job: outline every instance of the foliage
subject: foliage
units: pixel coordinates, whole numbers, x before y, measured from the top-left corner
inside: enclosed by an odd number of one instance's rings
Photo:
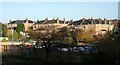
[[[2,30],[2,36],[5,37],[7,32],[7,26],[5,24],[1,24],[0,22],[0,31],[1,29],[0,33],[0,35]]]
[[[19,38],[18,34],[15,30],[13,33],[13,39],[16,40]],[[6,34],[8,38],[12,40],[12,32],[8,31],[7,30],[7,34]]]
[[[60,35],[58,35],[62,38],[61,42],[62,41],[67,44],[69,43],[71,45],[76,45],[76,41],[75,36],[76,33],[67,29],[67,27],[63,27],[63,29],[62,27],[58,33],[62,34]]]
[[[65,42],[70,44],[71,43],[73,42],[73,38],[71,37],[65,37],[64,40]]]
[[[7,31],[7,34],[6,34],[8,38],[8,39],[12,38],[12,33]]]
[[[14,32],[13,37],[14,40],[17,40],[18,38],[19,37],[17,32]]]
[[[119,48],[120,44],[119,42],[120,42],[119,38],[120,40],[120,37],[114,36],[107,36],[106,38],[106,36],[100,40],[99,41],[98,45],[97,43],[98,53],[95,57],[95,58],[97,61],[95,62],[106,63],[120,63],[120,57],[119,59],[120,55],[120,46]],[[113,40],[113,38],[114,38],[114,39]]]
[[[6,42],[7,41],[5,37],[4,37],[2,41],[2,42]]]
[[[20,35],[20,31],[24,32],[25,30],[24,24],[22,23],[18,23],[16,29],[16,33],[17,31],[18,35]]]
[[[93,36],[89,30],[83,31],[85,30],[83,30],[79,31],[76,35],[77,41],[80,42],[88,42],[89,43],[94,42],[94,40]]]
[[[31,30],[29,30],[28,33],[30,39],[36,40],[37,35],[38,36],[35,31]]]

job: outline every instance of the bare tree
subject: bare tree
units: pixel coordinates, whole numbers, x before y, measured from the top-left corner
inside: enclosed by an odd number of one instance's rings
[[[43,44],[45,46],[45,51],[46,51],[46,59],[48,60],[49,59],[49,50],[51,46],[55,42],[56,39],[55,37],[56,37],[56,31],[54,30],[54,28],[51,28],[49,27],[49,28],[39,28],[38,30],[34,30],[35,31],[31,30],[31,31],[29,31],[29,33],[28,33],[31,39],[36,40],[37,42],[44,41],[41,43],[40,44]],[[38,44],[39,44],[39,43]]]

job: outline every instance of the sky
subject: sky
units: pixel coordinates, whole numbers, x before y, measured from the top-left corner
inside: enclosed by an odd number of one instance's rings
[[[76,20],[80,19],[84,17],[85,18],[100,18],[104,19],[102,18],[113,19],[117,19],[118,17],[118,2],[2,2],[1,5],[1,9],[2,13],[1,12],[0,14],[2,14],[2,21],[4,23],[8,23],[10,19],[13,20],[21,19],[25,19],[26,17],[31,20],[34,20],[35,21],[39,19],[40,20],[42,20],[46,18],[46,17],[51,18],[57,18],[57,17],[61,19],[65,18],[67,20],[72,20],[70,19]]]
[[[1,0],[1,2],[118,2],[120,0]]]
[[[120,21],[120,2],[119,0],[118,7],[118,18]]]

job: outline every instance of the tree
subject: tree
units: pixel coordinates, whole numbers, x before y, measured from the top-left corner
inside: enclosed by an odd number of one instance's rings
[[[7,45],[3,45],[4,47],[4,51],[7,51]],[[7,41],[5,37],[4,37],[2,41],[3,42],[7,43],[5,42]]]
[[[3,38],[2,42],[6,42],[7,41],[6,38]]]
[[[8,39],[11,39],[12,41],[12,31],[7,31],[6,37],[7,35]],[[16,40],[19,38],[18,34],[15,30],[13,33],[13,39]]]
[[[52,32],[50,32],[51,30],[50,26],[49,28],[43,28],[45,29],[41,28],[43,29],[33,30],[35,31],[32,30],[28,32],[29,38],[37,41],[38,44],[43,44],[45,46],[46,56],[47,61],[49,57],[49,50],[53,42],[53,39],[55,39],[53,33],[56,31],[52,30]],[[39,43],[40,41],[41,43]],[[46,32],[43,32],[44,31]],[[41,42],[41,41],[42,41],[43,42]]]
[[[93,36],[89,30],[84,30],[86,31],[82,30],[80,31],[76,34],[77,41],[80,42],[90,43],[94,41],[94,40]]]
[[[120,63],[120,46],[119,48],[120,44],[119,42],[120,42],[119,38],[120,40],[120,37],[118,36],[112,36],[114,37],[110,36],[105,37],[107,36],[105,36],[101,39],[100,39],[98,44],[97,45],[98,52],[95,56],[94,58],[96,59],[96,63],[104,63],[102,64],[110,63],[115,64],[113,63],[118,64]],[[113,37],[114,39],[115,40],[112,39]]]
[[[40,37],[39,33],[36,33],[38,32],[30,29],[28,32],[29,38],[30,39],[37,41],[38,39],[38,37]]]
[[[0,23],[0,36],[6,37],[4,36],[6,36],[7,26],[4,24]],[[2,34],[1,35],[1,33],[2,33]]]
[[[7,34],[6,34],[9,40],[10,39],[12,38],[12,33],[10,31],[10,34],[7,30]]]
[[[14,40],[17,40],[18,38],[19,37],[17,32],[14,32],[13,37]]]
[[[73,42],[73,38],[71,37],[65,37],[64,40],[65,42],[70,44],[71,43]]]
[[[18,23],[16,29],[16,31],[20,37],[20,31],[24,32],[25,30],[24,24],[22,23]]]
[[[75,31],[71,31],[66,27],[64,27],[60,29],[59,33],[61,34],[60,37],[64,39],[60,40],[63,41],[63,42],[68,44],[69,43],[71,45],[76,45],[75,33],[76,35]]]

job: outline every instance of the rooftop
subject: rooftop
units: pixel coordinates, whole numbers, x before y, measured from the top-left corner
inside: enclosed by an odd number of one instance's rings
[[[64,20],[60,20],[57,18],[58,19],[54,19],[48,20],[47,18],[44,20],[39,20],[41,21],[37,20],[36,24],[54,24],[58,23],[62,24],[66,23],[65,24],[69,23],[69,21],[65,21],[65,18]]]

